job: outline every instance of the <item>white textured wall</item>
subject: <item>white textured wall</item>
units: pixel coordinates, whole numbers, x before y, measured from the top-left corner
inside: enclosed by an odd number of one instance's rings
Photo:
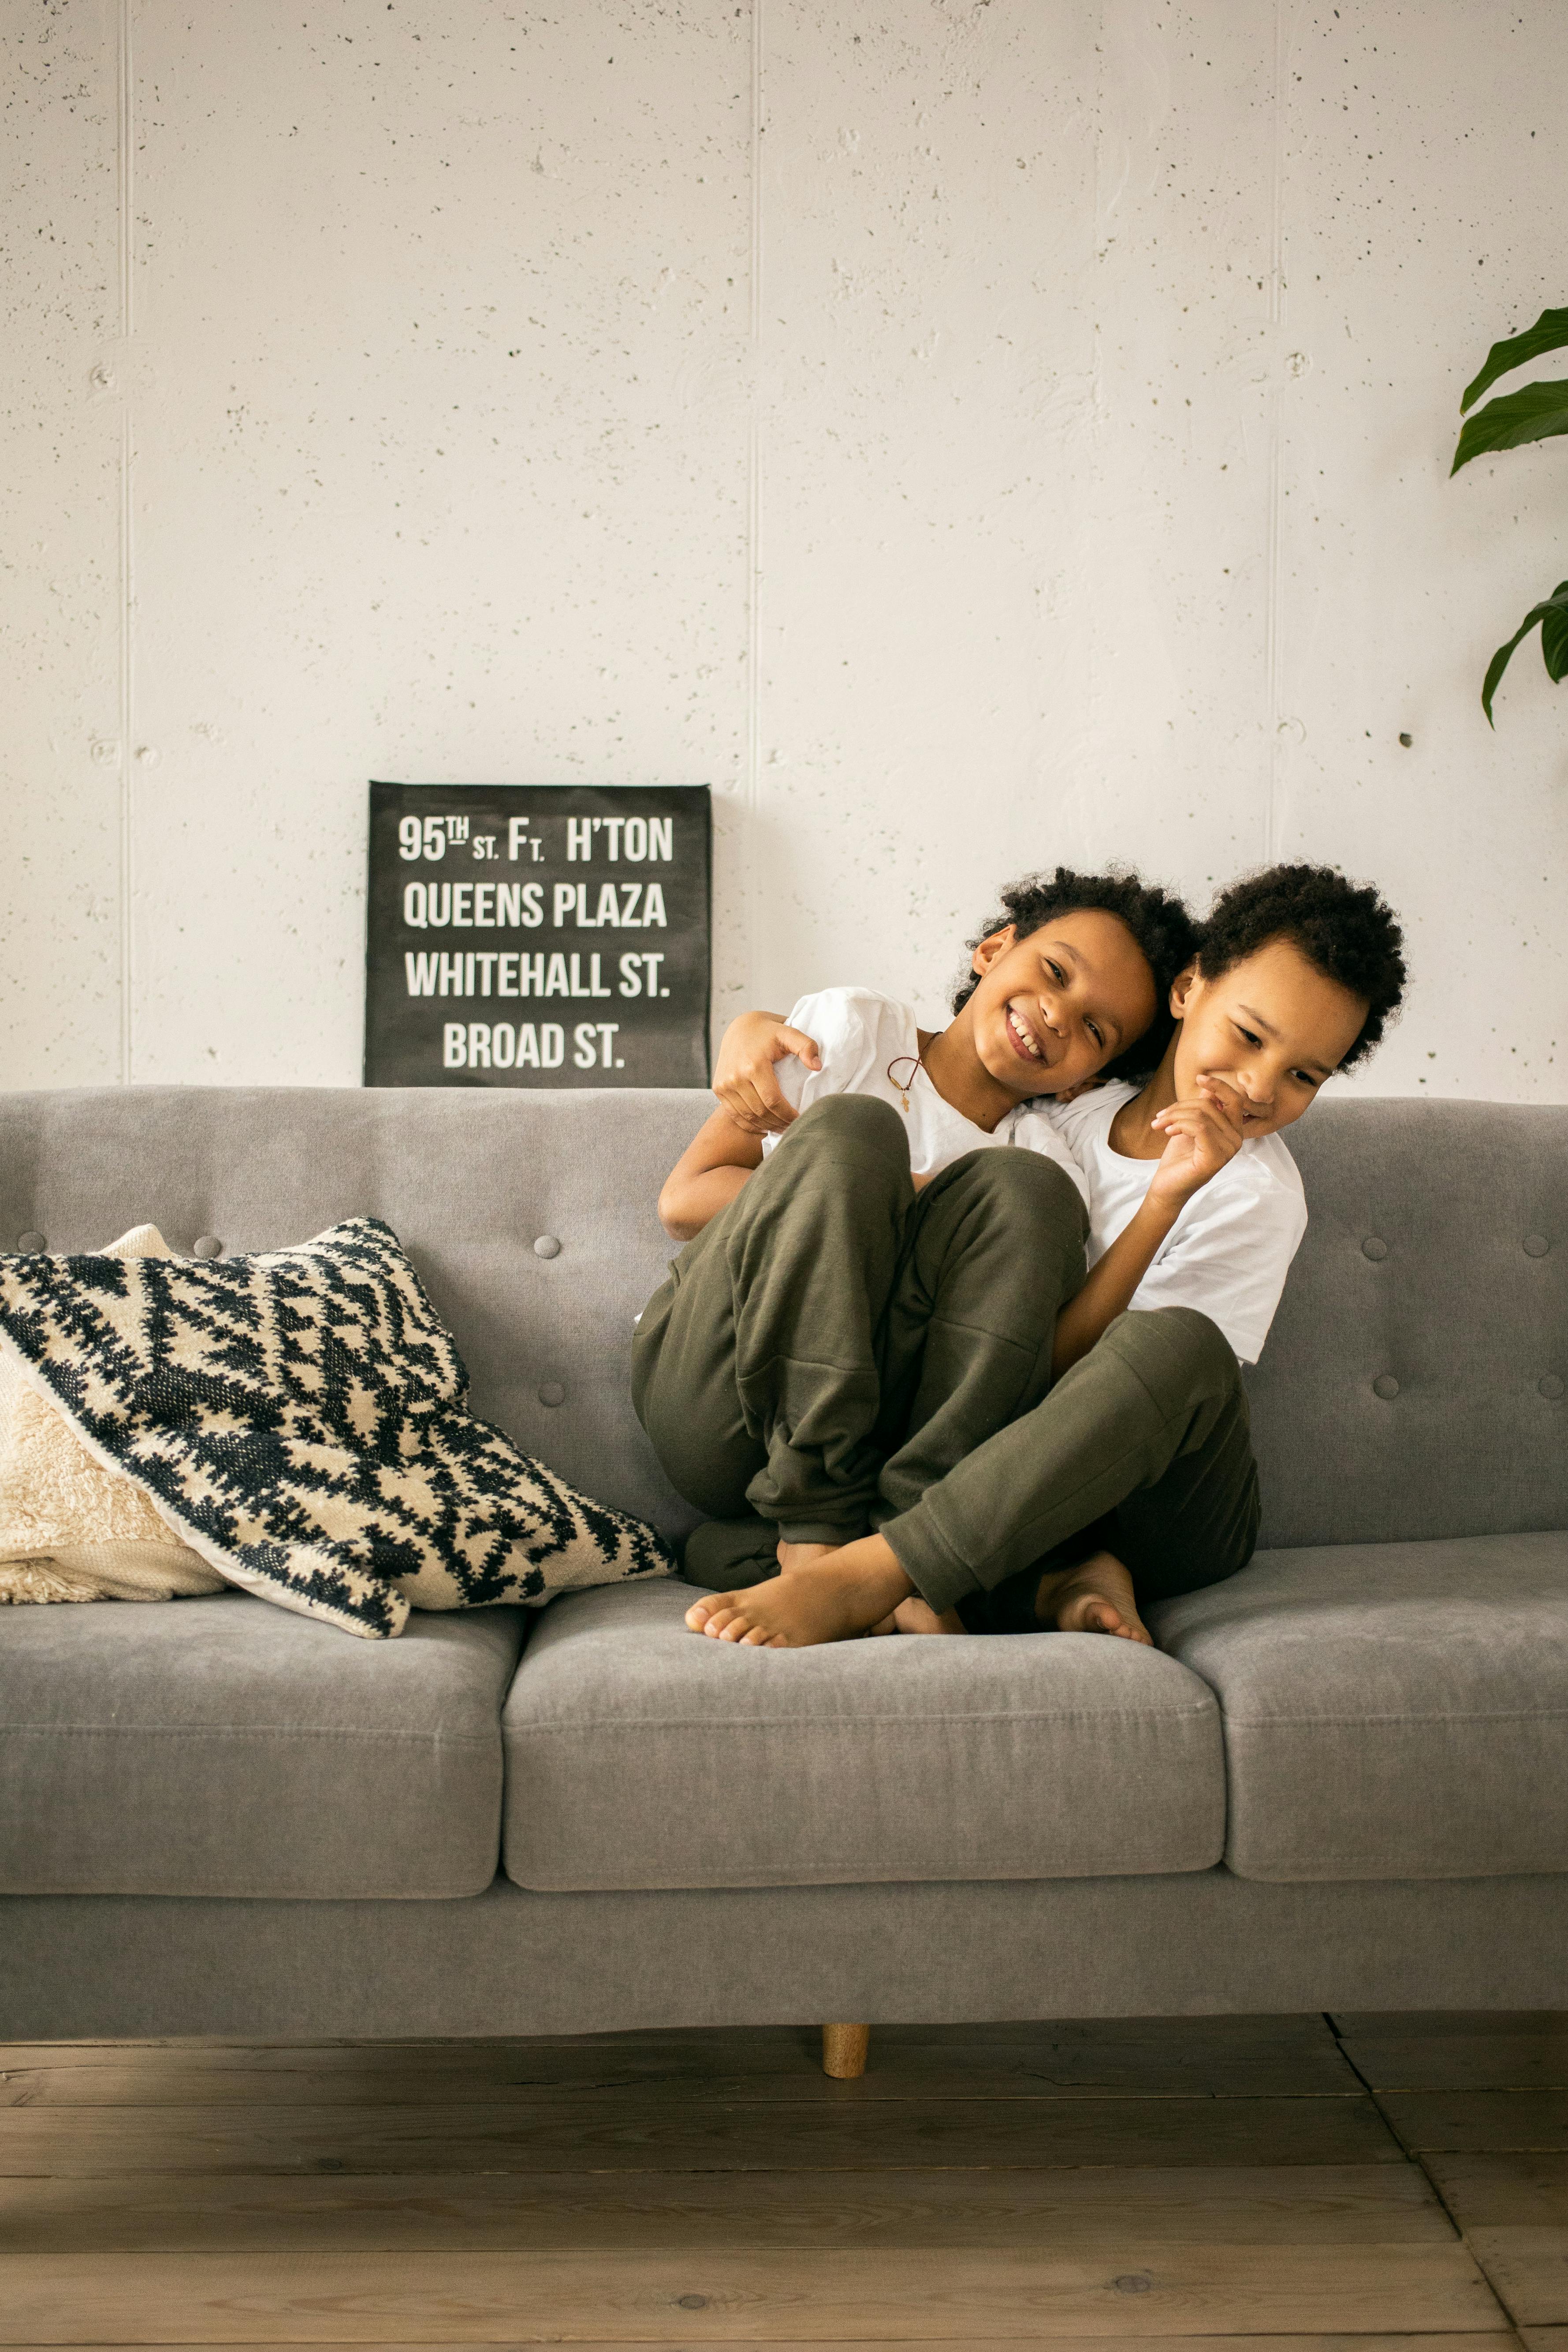
[[[353,1083],[359,1066],[364,779],[713,782],[719,803],[717,1011],[856,979],[940,1004],[944,980],[998,881],[1038,862],[1131,857],[1194,894],[1267,856],[1306,854],[1378,878],[1407,917],[1417,983],[1411,1013],[1364,1082],[1376,1090],[1561,1099],[1568,1064],[1568,704],[1525,650],[1486,730],[1476,693],[1490,649],[1568,568],[1568,451],[1552,443],[1446,479],[1459,390],[1493,337],[1567,299],[1559,173],[1568,17],[1561,0],[891,0],[877,10],[784,0],[582,0],[548,11],[513,0],[4,0],[5,459],[0,473],[0,613],[6,647],[4,1078],[13,1085],[132,1079]]]

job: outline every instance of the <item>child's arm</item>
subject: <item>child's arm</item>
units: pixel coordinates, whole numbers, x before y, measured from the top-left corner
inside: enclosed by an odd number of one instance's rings
[[[725,1031],[714,1071],[711,1088],[736,1128],[744,1135],[757,1138],[784,1131],[798,1114],[778,1086],[773,1066],[794,1055],[808,1073],[821,1070],[821,1059],[816,1042],[775,1013],[760,1011],[740,1013]]]
[[[665,1231],[673,1240],[689,1241],[734,1198],[763,1160],[761,1138],[743,1131],[725,1110],[711,1116],[682,1155],[664,1184],[658,1201],[658,1215]]]
[[[1116,1317],[1125,1311],[1187,1202],[1231,1160],[1243,1139],[1239,1113],[1229,1092],[1215,1087],[1191,1102],[1178,1103],[1155,1115],[1153,1124],[1169,1139],[1142,1205],[1091,1270],[1083,1286],[1058,1318],[1052,1354],[1053,1375],[1058,1377],[1090,1349]]]
[[[707,1121],[671,1172],[659,1195],[658,1213],[666,1232],[675,1240],[689,1241],[733,1199],[763,1160],[762,1139],[784,1131],[798,1114],[776,1081],[775,1064],[794,1055],[807,1072],[819,1072],[823,1065],[816,1042],[773,1013],[754,1012],[739,1014],[725,1032],[714,1073],[713,1090],[722,1108]]]

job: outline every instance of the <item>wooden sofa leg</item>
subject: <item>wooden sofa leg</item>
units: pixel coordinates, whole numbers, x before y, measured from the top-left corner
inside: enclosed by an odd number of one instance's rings
[[[868,2024],[835,2023],[822,2027],[823,2071],[830,2077],[842,2080],[858,2079],[866,2071],[870,2030]]]

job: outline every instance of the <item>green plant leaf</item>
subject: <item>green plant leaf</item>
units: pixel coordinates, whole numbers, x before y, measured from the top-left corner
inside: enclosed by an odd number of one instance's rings
[[[1514,650],[1538,623],[1542,626],[1542,647],[1549,676],[1558,683],[1568,667],[1568,580],[1559,583],[1551,597],[1532,608],[1511,638],[1495,653],[1486,673],[1480,699],[1489,724],[1493,724],[1492,699]]]
[[[1568,672],[1568,581],[1559,584],[1552,601],[1552,607],[1543,617],[1542,625],[1542,646],[1544,663],[1549,677],[1554,684],[1560,682]]]
[[[1467,388],[1461,399],[1461,414],[1467,412],[1484,391],[1501,375],[1529,362],[1547,352],[1568,346],[1568,308],[1544,310],[1533,328],[1493,344],[1479,374]]]
[[[1568,380],[1538,382],[1493,400],[1468,419],[1461,431],[1451,468],[1451,475],[1479,456],[1568,433]]]

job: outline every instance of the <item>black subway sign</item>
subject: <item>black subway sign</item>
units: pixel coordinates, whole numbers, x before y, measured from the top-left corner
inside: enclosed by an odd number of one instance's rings
[[[367,1086],[705,1087],[708,1080],[711,814],[708,787],[430,786],[371,783],[365,1069]]]

